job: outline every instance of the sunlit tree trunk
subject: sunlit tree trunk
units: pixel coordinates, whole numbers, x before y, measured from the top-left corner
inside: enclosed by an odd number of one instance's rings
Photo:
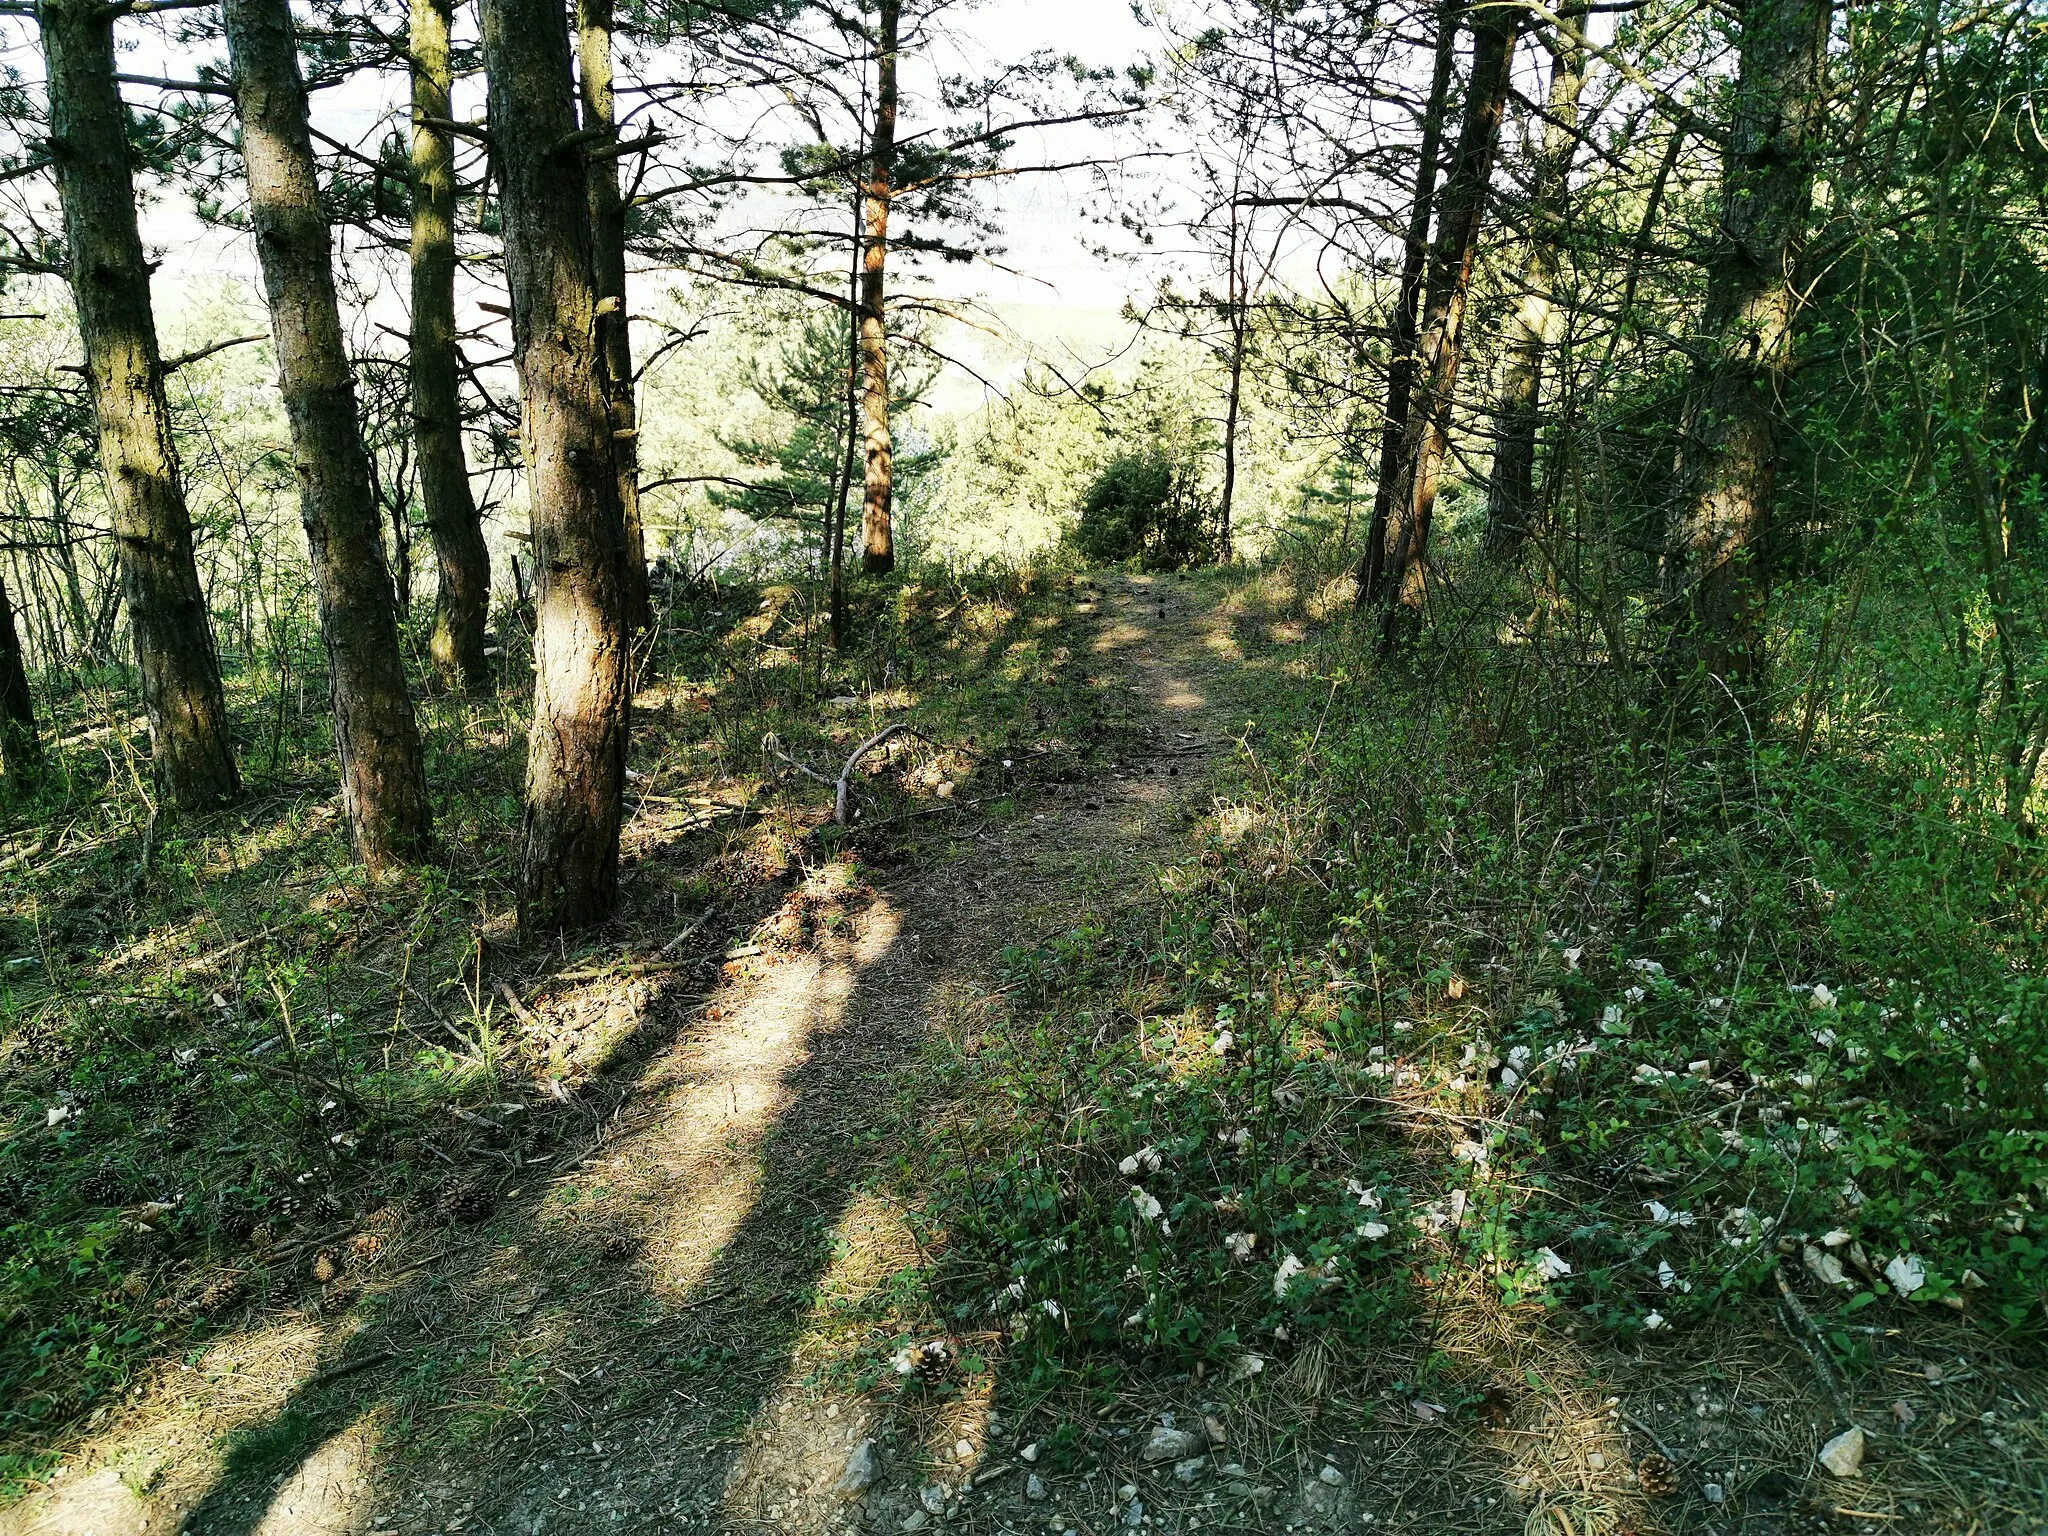
[[[606,386],[613,427],[618,493],[627,544],[625,597],[629,622],[638,629],[649,622],[646,552],[639,504],[636,389],[626,297],[626,231],[616,152],[618,138],[613,79],[614,0],[578,0],[579,80],[584,132],[595,136],[589,171],[589,196],[600,344],[604,352]]]
[[[1385,582],[1386,533],[1393,492],[1403,461],[1403,441],[1416,370],[1416,346],[1442,142],[1462,8],[1459,0],[1441,0],[1431,86],[1424,108],[1414,190],[1403,245],[1403,262],[1389,339],[1389,361],[1380,432],[1381,452],[1376,478],[1374,508],[1357,571],[1356,601],[1361,607],[1378,602]]]
[[[1494,456],[1488,490],[1485,548],[1497,556],[1510,555],[1531,531],[1534,514],[1534,472],[1546,352],[1556,341],[1557,313],[1554,291],[1585,66],[1584,42],[1554,28],[1547,39],[1552,58],[1547,115],[1534,172],[1520,297],[1510,320],[1496,413]]]
[[[1710,258],[1700,330],[1706,355],[1688,407],[1679,488],[1665,562],[1663,597],[1680,631],[1670,653],[1674,675],[1715,675],[1741,696],[1761,674],[1769,583],[1767,539],[1779,452],[1777,428],[1791,365],[1798,299],[1794,276],[1799,240],[1810,206],[1823,58],[1831,17],[1830,0],[1746,0],[1741,9],[1740,60],[1723,173],[1718,240]]]
[[[138,227],[125,109],[116,82],[112,27],[117,9],[98,0],[45,0],[39,11],[50,102],[50,145],[64,221],[71,284],[98,423],[100,454],[159,784],[174,804],[193,809],[232,799],[239,789],[216,651],[194,556],[191,526],[175,455],[146,262]]]
[[[888,364],[885,322],[885,286],[889,222],[893,192],[897,106],[897,57],[901,0],[880,0],[876,49],[877,77],[874,121],[870,141],[864,201],[863,260],[860,315],[864,444],[863,569],[874,574],[887,573],[895,564],[892,513],[893,454],[889,413]]]
[[[1453,405],[1462,356],[1462,326],[1506,100],[1516,13],[1506,6],[1483,5],[1473,14],[1471,74],[1457,143],[1438,204],[1438,218],[1417,337],[1418,364],[1387,514],[1383,566],[1376,596],[1382,615],[1380,643],[1383,649],[1401,645],[1420,633],[1426,590],[1426,562],[1441,471],[1448,450]]]
[[[597,318],[585,156],[579,151],[566,19],[560,0],[482,0],[483,34],[491,129],[501,178],[507,278],[512,303],[514,351],[523,397],[522,435],[529,482],[535,601],[535,699],[527,754],[525,823],[519,887],[521,929],[529,934],[599,922],[615,909],[623,785],[629,724],[631,652],[625,605],[626,546]]]
[[[346,815],[357,857],[374,869],[420,857],[429,849],[432,817],[413,709],[407,692],[378,506],[362,435],[336,295],[331,232],[319,205],[319,187],[289,0],[225,0],[223,11],[240,125],[249,203],[291,434],[301,519],[306,535],[328,665],[333,730]]]
[[[0,764],[10,777],[32,772],[43,760],[26,668],[16,626],[14,609],[4,586],[0,584]]]
[[[489,556],[469,478],[462,431],[454,300],[456,183],[452,136],[441,124],[449,121],[452,72],[450,57],[451,0],[411,0],[408,41],[413,117],[412,147],[410,388],[420,488],[439,573],[430,651],[436,672],[447,686],[481,693],[491,686],[486,649],[490,583]]]

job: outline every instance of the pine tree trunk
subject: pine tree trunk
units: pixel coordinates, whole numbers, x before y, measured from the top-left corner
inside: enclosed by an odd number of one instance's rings
[[[271,320],[329,675],[333,728],[344,807],[357,857],[373,870],[421,857],[431,844],[431,804],[398,642],[393,589],[383,550],[381,517],[361,432],[335,288],[331,232],[319,205],[318,181],[289,0],[225,0],[223,12],[240,124],[250,212]]]
[[[187,809],[219,804],[240,792],[219,671],[173,444],[146,262],[138,228],[125,110],[116,83],[112,28],[116,10],[95,0],[46,0],[39,10],[50,101],[50,148],[63,212],[71,282],[99,428],[100,455],[134,640],[157,780],[172,802]]]
[[[1388,373],[1382,414],[1380,463],[1377,470],[1374,507],[1365,545],[1357,568],[1355,600],[1360,607],[1379,602],[1385,582],[1386,533],[1395,485],[1401,477],[1403,443],[1416,369],[1416,344],[1436,193],[1436,180],[1462,10],[1460,0],[1440,0],[1431,87],[1424,109],[1415,184],[1408,224],[1404,235],[1403,260],[1395,313],[1390,329]]]
[[[1485,548],[1496,557],[1511,556],[1532,530],[1534,514],[1534,471],[1546,353],[1556,340],[1557,316],[1554,291],[1580,97],[1585,77],[1584,45],[1555,29],[1549,41],[1552,60],[1547,113],[1531,195],[1521,297],[1507,328],[1509,332],[1496,413],[1496,440],[1489,484]]]
[[[605,359],[605,380],[613,427],[618,493],[627,544],[625,599],[629,623],[637,630],[650,622],[646,551],[639,504],[636,389],[626,297],[626,234],[617,155],[600,153],[589,164],[589,197],[600,343]],[[615,146],[618,138],[613,79],[614,0],[578,0],[579,78],[584,131],[600,135],[592,147],[600,151]]]
[[[449,40],[453,0],[411,0],[408,40],[414,122],[412,142],[411,291],[410,388],[420,487],[436,557],[438,577],[430,655],[444,685],[481,694],[492,686],[486,651],[490,585],[489,556],[471,487],[463,440],[455,330],[455,229],[457,192],[452,136],[428,121],[448,121],[452,83]]]
[[[895,565],[892,513],[893,452],[889,416],[888,363],[885,324],[885,277],[894,171],[897,106],[897,57],[901,0],[879,0],[876,102],[864,199],[864,240],[860,319],[864,442],[863,569],[872,574],[888,573]]]
[[[1378,595],[1382,616],[1380,644],[1384,650],[1403,644],[1420,634],[1426,590],[1426,561],[1442,464],[1448,451],[1453,401],[1462,357],[1462,325],[1507,95],[1516,15],[1505,6],[1484,5],[1474,14],[1472,67],[1458,140],[1439,203],[1438,231],[1431,252],[1417,342],[1418,366],[1386,522],[1384,565]]]
[[[1777,430],[1783,390],[1791,369],[1797,300],[1794,272],[1799,239],[1810,205],[1822,66],[1831,18],[1831,0],[1746,0],[1742,8],[1740,58],[1724,169],[1718,242],[1710,260],[1701,331],[1709,355],[1694,386],[1681,453],[1680,488],[1664,569],[1665,603],[1681,631],[1669,654],[1677,674],[1718,676],[1739,696],[1761,677],[1769,582],[1767,538],[1779,453]]]
[[[1218,563],[1229,564],[1233,557],[1233,518],[1237,471],[1237,441],[1241,410],[1242,386],[1248,318],[1248,297],[1244,280],[1242,247],[1247,238],[1239,228],[1239,211],[1233,202],[1227,282],[1230,336],[1230,349],[1223,428],[1223,472],[1218,508]]]
[[[523,397],[522,437],[529,478],[535,605],[535,700],[528,749],[519,918],[525,934],[597,923],[614,911],[630,704],[631,651],[625,606],[626,547],[597,319],[585,157],[574,148],[577,129],[566,20],[560,0],[482,0],[483,36],[492,132],[501,181],[507,275],[513,310],[514,351]]]
[[[42,753],[26,669],[16,627],[15,614],[4,585],[0,583],[0,763],[11,778],[33,772],[42,762]]]

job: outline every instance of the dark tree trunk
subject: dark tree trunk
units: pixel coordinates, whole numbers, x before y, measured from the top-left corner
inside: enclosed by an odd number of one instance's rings
[[[318,181],[289,0],[226,0],[223,11],[237,102],[250,209],[292,437],[301,519],[305,528],[326,656],[343,803],[357,856],[373,870],[420,857],[430,846],[432,816],[415,721],[400,654],[391,580],[384,555],[380,514],[361,432],[336,296],[330,229],[320,209]]]
[[[897,58],[901,0],[880,0],[876,49],[877,75],[875,110],[864,199],[863,263],[860,312],[860,343],[863,375],[862,404],[865,445],[863,512],[863,569],[872,574],[887,573],[895,566],[892,514],[893,453],[889,415],[888,363],[885,322],[885,287],[889,221],[893,194],[897,105]]]
[[[11,778],[33,772],[42,762],[42,752],[24,660],[17,632],[14,610],[4,585],[0,583],[0,763]]]
[[[600,345],[604,354],[606,388],[612,423],[619,498],[626,539],[625,601],[630,625],[643,629],[650,621],[645,540],[639,505],[636,389],[626,297],[626,246],[625,213],[619,183],[619,159],[613,150],[618,140],[613,78],[614,0],[578,0],[579,78],[584,132],[595,136],[589,171],[589,198]]]
[[[1242,387],[1248,319],[1248,285],[1245,281],[1243,247],[1248,238],[1241,228],[1238,208],[1233,198],[1229,236],[1228,269],[1226,276],[1230,351],[1229,356],[1223,430],[1223,472],[1218,507],[1218,562],[1228,564],[1232,559],[1233,512],[1237,473],[1237,440],[1241,409]]]
[[[456,183],[451,134],[429,122],[449,119],[452,76],[450,57],[451,0],[411,0],[409,50],[414,121],[412,150],[410,385],[420,487],[437,562],[437,590],[430,652],[437,673],[447,687],[486,692],[491,683],[486,650],[490,584],[489,557],[472,491],[463,443],[454,303]]]
[[[861,377],[861,315],[858,295],[863,272],[861,234],[861,201],[857,195],[854,200],[847,312],[848,344],[843,433],[844,449],[836,476],[832,504],[828,507],[827,564],[829,627],[833,647],[843,646],[846,639],[845,536],[851,481],[856,471],[859,445],[859,400]]]
[[[1555,283],[1581,93],[1585,77],[1585,52],[1582,42],[1554,28],[1547,43],[1552,56],[1547,115],[1533,179],[1521,295],[1511,318],[1496,414],[1496,441],[1489,485],[1485,547],[1498,558],[1511,555],[1531,531],[1535,513],[1534,473],[1545,360],[1556,329]]]
[[[171,801],[189,809],[233,799],[240,790],[212,633],[195,561],[191,527],[174,451],[146,262],[137,223],[126,115],[116,83],[112,27],[117,10],[96,0],[46,0],[39,10],[50,101],[50,146],[63,213],[72,288],[99,428],[100,455],[134,640],[156,777]]]
[[[1426,590],[1426,561],[1442,464],[1448,451],[1452,409],[1462,353],[1462,325],[1507,94],[1516,18],[1508,7],[1485,4],[1474,14],[1471,74],[1458,139],[1439,202],[1438,228],[1431,252],[1417,343],[1418,363],[1386,519],[1383,563],[1374,597],[1382,613],[1380,644],[1384,650],[1403,644],[1420,633]]]
[[[515,354],[523,395],[523,446],[528,467],[535,597],[535,700],[528,746],[519,921],[527,934],[599,922],[614,910],[630,701],[631,649],[625,607],[626,545],[597,317],[585,157],[579,152],[566,20],[561,0],[483,0],[483,34],[491,126],[499,169]]]
[[[1680,490],[1666,555],[1663,597],[1680,630],[1670,653],[1674,678],[1712,674],[1741,696],[1761,678],[1769,584],[1766,545],[1779,452],[1777,428],[1791,365],[1798,303],[1794,271],[1800,235],[1809,210],[1823,58],[1831,17],[1830,0],[1744,0],[1740,61],[1723,176],[1719,237],[1710,262],[1701,329],[1707,354],[1689,404],[1680,460]]]
[[[1396,481],[1400,478],[1403,439],[1416,370],[1416,345],[1436,191],[1436,180],[1462,10],[1459,0],[1441,0],[1431,86],[1424,110],[1414,192],[1403,247],[1403,264],[1390,334],[1388,370],[1380,433],[1381,451],[1376,479],[1374,508],[1357,571],[1355,601],[1362,607],[1377,600],[1384,578],[1386,529]]]

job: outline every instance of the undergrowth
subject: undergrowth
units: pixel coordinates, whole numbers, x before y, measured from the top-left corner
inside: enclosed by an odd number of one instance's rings
[[[356,1303],[349,1273],[401,1230],[477,1221],[522,1196],[601,1124],[661,1020],[649,986],[560,1026],[539,1027],[539,998],[597,974],[629,985],[708,962],[753,935],[772,945],[786,876],[835,859],[888,863],[945,839],[958,811],[1001,816],[1018,786],[1077,773],[1123,729],[1117,707],[1088,676],[1064,573],[1026,568],[962,577],[916,573],[859,588],[848,645],[830,648],[811,592],[785,585],[669,586],[645,644],[632,750],[620,920],[575,948],[522,951],[511,926],[529,654],[517,613],[502,616],[503,689],[489,698],[425,697],[419,703],[438,815],[438,862],[386,883],[366,883],[350,862],[336,811],[318,651],[301,645],[276,666],[230,656],[230,689],[248,792],[239,806],[211,816],[159,816],[148,793],[134,700],[117,672],[54,693],[58,743],[39,781],[6,784],[0,873],[0,1453],[0,1496],[38,1475],[72,1434],[192,1347],[287,1305],[340,1313]],[[828,777],[885,720],[918,728],[860,765],[854,829],[826,826],[830,795],[760,750],[766,734]]]
[[[1625,1341],[1704,1324],[1748,1295],[1800,1289],[1845,1363],[1907,1308],[1948,1306],[2006,1345],[2037,1346],[2048,1299],[2048,992],[2040,925],[2044,868],[2038,839],[1943,777],[1927,737],[1864,728],[1801,733],[1797,710],[1708,741],[1673,730],[1566,632],[1532,645],[1497,614],[1439,631],[1409,662],[1380,666],[1316,572],[1287,568],[1241,578],[1227,594],[1247,656],[1243,738],[1182,863],[1163,872],[1156,894],[1010,956],[1010,1011],[946,1060],[957,1113],[928,1157],[947,1249],[938,1279],[957,1323],[1000,1327],[1029,1382],[1114,1384],[1133,1369],[1215,1370],[1240,1379],[1311,1342],[1376,1370],[1395,1339],[1425,1340],[1432,1296],[1482,1280],[1511,1315],[1556,1313]],[[1275,623],[1317,620],[1305,646],[1268,645]]]

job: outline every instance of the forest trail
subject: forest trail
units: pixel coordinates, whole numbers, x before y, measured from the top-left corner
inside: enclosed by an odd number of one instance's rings
[[[1001,947],[1066,927],[1088,899],[1151,879],[1206,787],[1205,758],[1230,742],[1226,707],[1235,649],[1207,594],[1163,577],[1116,576],[1076,588],[1077,618],[1094,611],[1091,671],[1126,692],[1141,746],[1101,777],[1029,791],[1011,821],[983,824],[959,856],[916,869],[870,893],[845,889],[843,865],[814,869],[793,903],[824,919],[807,949],[761,954],[743,944],[708,996],[626,988],[596,1006],[683,1011],[672,1041],[648,1059],[623,1107],[575,1171],[541,1182],[462,1240],[384,1281],[372,1275],[347,1319],[323,1320],[316,1308],[226,1340],[182,1367],[182,1390],[109,1426],[96,1452],[0,1519],[5,1536],[363,1536],[367,1533],[839,1529],[857,1514],[873,1530],[917,1529],[927,1501],[972,1480],[999,1431],[988,1402],[959,1398],[913,1422],[883,1423],[835,1348],[837,1319],[855,1315],[918,1257],[914,1218],[883,1195],[891,1115],[925,1097],[920,1047],[947,1020],[991,1002]],[[419,1456],[385,1391],[395,1375],[441,1370],[456,1338],[490,1353],[492,1372],[517,1416],[483,1417],[461,1453]],[[905,1482],[912,1464],[945,1471]]]

